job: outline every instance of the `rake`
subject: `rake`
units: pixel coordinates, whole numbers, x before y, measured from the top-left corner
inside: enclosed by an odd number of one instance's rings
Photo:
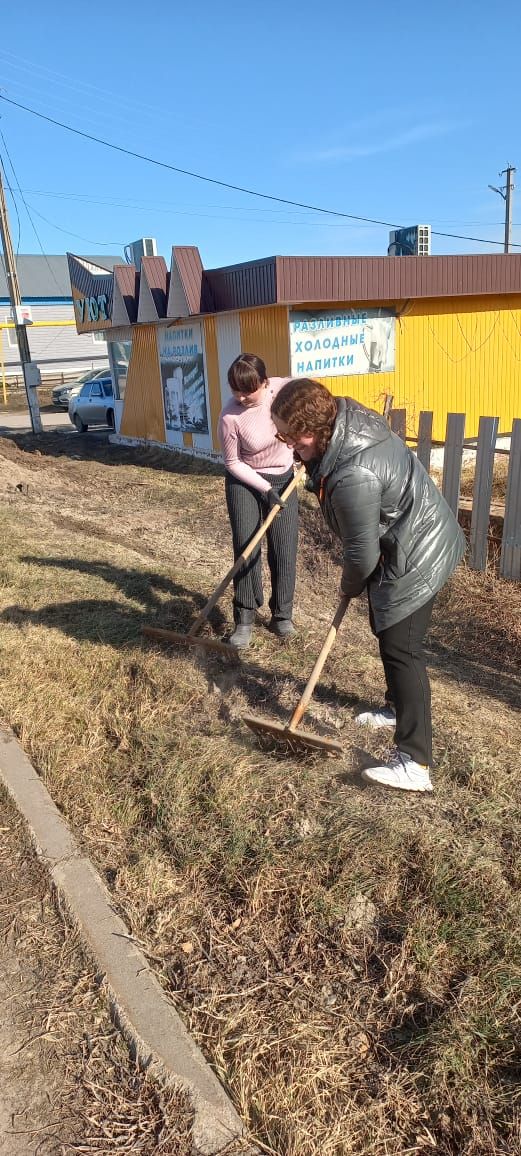
[[[141,632],[148,637],[182,646],[201,646],[219,652],[237,657],[237,649],[215,638],[203,637],[200,633],[211,612],[234,577],[253,553],[255,549],[266,533],[281,508],[277,505],[270,511],[265,520],[250,540],[238,558],[214,591],[186,634],[176,632],[166,629],[145,626]],[[285,501],[297,487],[305,475],[305,467],[301,466],[296,472],[281,495],[281,499]]]
[[[258,716],[244,715],[241,720],[258,735],[270,737],[276,742],[296,752],[306,752],[310,750],[324,750],[331,755],[341,755],[343,751],[342,745],[336,740],[325,738],[297,728],[310,702],[314,690],[336,637],[350,600],[343,597],[340,602],[323,645],[304,691],[289,721],[286,725]]]

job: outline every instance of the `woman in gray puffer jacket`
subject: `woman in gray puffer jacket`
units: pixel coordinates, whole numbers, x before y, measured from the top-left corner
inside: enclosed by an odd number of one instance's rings
[[[358,723],[375,728],[385,726],[395,729],[395,750],[387,763],[363,770],[363,779],[406,790],[431,791],[432,739],[430,688],[423,652],[423,641],[430,622],[435,597],[464,555],[465,538],[445,500],[416,457],[381,416],[350,398],[335,398],[321,383],[308,379],[296,379],[283,386],[272,405],[272,417],[280,439],[293,446],[296,457],[307,464],[309,488],[316,492],[327,523],[343,544],[342,594],[349,600],[367,589],[371,627],[378,640],[386,679],[386,699],[384,707],[358,715]]]

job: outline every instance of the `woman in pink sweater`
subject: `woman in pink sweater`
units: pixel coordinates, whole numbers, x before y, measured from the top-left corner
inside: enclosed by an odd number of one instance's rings
[[[293,451],[277,438],[270,411],[273,399],[288,378],[268,378],[264,362],[256,355],[245,353],[234,360],[227,373],[232,396],[221,412],[218,425],[218,433],[226,469],[225,482],[226,501],[232,532],[234,556],[238,557],[275,504],[281,508],[267,533],[267,556],[271,579],[271,596],[269,602],[272,617],[268,629],[281,638],[287,638],[296,633],[292,620],[293,599],[295,586],[298,527],[298,502],[295,490],[284,503],[279,496],[293,476]],[[234,646],[242,649],[249,645],[256,611],[263,603],[261,551],[259,547],[234,579],[234,614],[235,628],[228,641]]]

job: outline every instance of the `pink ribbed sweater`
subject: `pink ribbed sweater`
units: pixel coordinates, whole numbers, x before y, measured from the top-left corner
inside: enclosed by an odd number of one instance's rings
[[[282,474],[288,471],[293,463],[293,450],[275,438],[275,429],[270,412],[272,402],[277,393],[290,378],[270,378],[258,404],[245,408],[232,396],[221,412],[218,424],[218,435],[226,468],[232,475],[258,491],[265,492],[270,489],[270,483],[260,476],[260,471],[275,474]]]

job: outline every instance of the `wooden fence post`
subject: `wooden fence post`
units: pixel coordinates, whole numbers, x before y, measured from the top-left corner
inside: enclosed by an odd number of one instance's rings
[[[397,434],[404,442],[406,439],[406,409],[392,409],[390,413],[390,423],[392,431]]]
[[[430,471],[430,462],[432,447],[432,438],[433,416],[432,411],[421,411],[419,416],[418,435],[417,447],[416,451],[418,459],[429,474]]]
[[[455,516],[458,518],[463,447],[465,424],[465,413],[450,413],[447,417],[442,486],[442,493]]]
[[[510,453],[501,554],[500,565],[500,575],[504,578],[520,581],[521,577],[521,419],[517,418],[513,422],[510,446]]]
[[[490,519],[490,507],[492,492],[495,447],[499,425],[499,418],[481,417],[479,421],[475,474],[473,492],[470,537],[470,550],[469,563],[472,569],[482,571],[486,569],[488,554],[488,531]]]
[[[385,394],[385,397],[383,411],[383,417],[388,421],[392,409],[393,395]]]

